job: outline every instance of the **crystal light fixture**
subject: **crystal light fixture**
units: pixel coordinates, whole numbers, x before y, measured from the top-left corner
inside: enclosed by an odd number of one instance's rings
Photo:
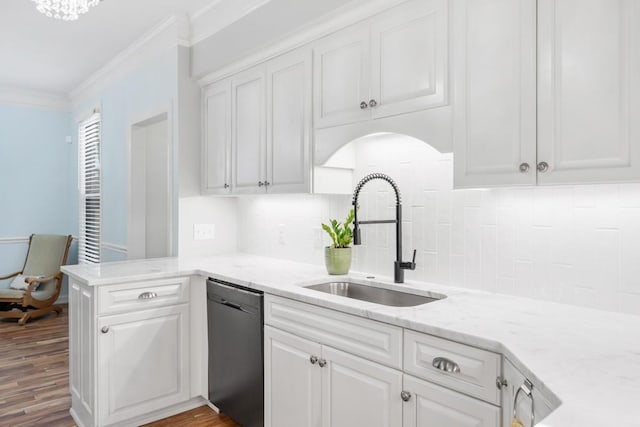
[[[81,14],[88,12],[90,8],[99,4],[103,0],[33,0],[36,4],[37,10],[49,17],[70,21],[77,20]]]

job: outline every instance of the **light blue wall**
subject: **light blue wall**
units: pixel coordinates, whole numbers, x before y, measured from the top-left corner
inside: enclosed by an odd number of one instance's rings
[[[33,233],[77,234],[77,214],[75,210],[74,195],[71,189],[75,188],[77,166],[76,161],[75,146],[66,142],[66,137],[70,134],[69,113],[52,111],[26,106],[7,104],[0,104],[0,276],[20,270],[27,250],[26,242],[8,242],[3,240],[9,237],[26,237]],[[75,247],[70,261],[75,263]]]
[[[93,107],[100,107],[102,114],[102,160],[103,198],[102,237],[103,242],[121,246],[127,246],[128,198],[128,164],[129,160],[128,143],[131,124],[138,120],[144,119],[144,115],[158,108],[171,105],[172,110],[174,159],[174,170],[177,170],[177,133],[176,118],[178,67],[178,48],[174,48],[127,75],[116,83],[108,87],[98,96],[74,110],[71,121],[73,129],[77,129],[76,120]],[[126,254],[108,249],[102,249],[102,262],[126,259]],[[178,210],[176,189],[174,204],[174,253],[177,253],[177,226]],[[174,174],[174,189],[178,188],[177,174]],[[74,130],[74,146],[77,150],[76,130]]]

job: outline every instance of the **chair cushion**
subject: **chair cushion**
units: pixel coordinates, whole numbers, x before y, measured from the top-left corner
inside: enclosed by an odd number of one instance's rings
[[[27,289],[29,285],[25,280],[28,277],[34,277],[32,276],[26,276],[21,274],[17,276],[16,276],[12,282],[11,282],[9,287],[12,289],[17,290],[25,290]],[[36,283],[33,290],[37,290],[37,289],[40,284]],[[41,278],[45,276],[36,276],[37,278]]]
[[[5,299],[22,299],[25,292],[21,290],[9,289],[0,289],[0,300]],[[31,294],[34,299],[42,301],[46,300],[52,297],[55,293],[55,289],[53,290],[45,290],[35,291]]]
[[[1,289],[0,292],[0,299],[22,299],[24,295],[24,291],[11,289]]]

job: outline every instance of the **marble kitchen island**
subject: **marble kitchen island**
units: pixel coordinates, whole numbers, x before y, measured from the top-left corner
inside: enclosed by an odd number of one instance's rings
[[[623,425],[640,427],[640,415],[633,410],[640,397],[640,317],[606,312],[560,304],[414,281],[395,286],[389,278],[376,277],[375,282],[382,286],[418,294],[434,292],[446,295],[445,299],[421,306],[401,308],[384,306],[327,294],[308,289],[302,286],[346,276],[328,276],[323,267],[243,254],[202,258],[170,258],[63,267],[63,272],[70,276],[70,297],[72,301],[74,286],[84,289],[82,296],[94,288],[113,287],[121,292],[146,281],[170,281],[176,278],[191,278],[190,288],[186,292],[182,311],[167,313],[172,316],[181,315],[190,322],[191,341],[207,336],[201,323],[205,302],[204,278],[213,277],[264,291],[268,295],[285,298],[415,331],[500,354],[511,362],[525,376],[530,379],[552,412],[542,420],[537,420],[537,425],[550,427]],[[191,378],[190,391],[183,396],[185,401],[198,397],[202,403],[206,390],[204,354],[205,347],[201,343],[192,348],[188,360],[193,365],[182,374]],[[78,332],[70,334],[72,380],[83,372],[75,366],[74,353],[89,351],[83,348],[73,349],[80,334],[91,334],[87,326],[74,330],[74,323],[80,319],[70,302],[70,329]],[[363,274],[353,273],[349,277],[360,281],[367,280]],[[101,328],[100,321],[95,321],[89,326]],[[81,403],[74,401],[73,411]],[[508,425],[509,420],[503,419],[502,425]]]

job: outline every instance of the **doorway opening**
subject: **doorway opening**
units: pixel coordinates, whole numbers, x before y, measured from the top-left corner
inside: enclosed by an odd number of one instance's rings
[[[169,115],[166,111],[130,125],[130,161],[128,241],[128,259],[141,259],[172,256],[172,196],[173,192],[171,167],[172,163],[171,138]]]

